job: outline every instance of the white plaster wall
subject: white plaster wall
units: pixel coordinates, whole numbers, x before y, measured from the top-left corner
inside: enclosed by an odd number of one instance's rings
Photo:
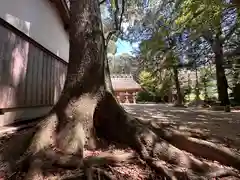
[[[0,129],[4,126],[13,124],[13,123],[30,120],[40,117],[41,117],[47,114],[52,108],[53,107],[48,106],[46,107],[29,108],[21,109],[22,108],[9,112],[5,112],[4,115],[0,115]]]
[[[4,19],[10,23],[14,26],[28,35],[46,48],[66,61],[68,61],[69,51],[69,40],[68,35],[64,28],[63,24],[53,4],[51,4],[49,0],[0,0],[0,17]]]

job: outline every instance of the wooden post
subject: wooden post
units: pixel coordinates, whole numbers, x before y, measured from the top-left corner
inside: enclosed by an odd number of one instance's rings
[[[121,100],[119,95],[117,93],[117,99],[120,104],[121,102]]]
[[[135,92],[131,95],[133,95],[133,103],[136,104],[136,93]]]
[[[125,92],[125,103],[129,103],[129,97],[128,99],[129,93],[127,92]]]

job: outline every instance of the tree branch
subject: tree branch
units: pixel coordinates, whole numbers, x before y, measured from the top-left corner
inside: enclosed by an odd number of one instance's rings
[[[100,5],[106,2],[106,0],[103,0],[99,2],[99,6]]]
[[[121,26],[123,18],[123,14],[125,10],[125,0],[122,0],[122,8],[120,17],[119,26],[119,31],[121,28]]]
[[[212,34],[210,30],[206,30],[208,31],[204,31],[202,35],[205,40],[211,44],[212,47],[213,44],[213,40],[214,42]]]
[[[117,34],[117,37],[121,29],[122,19],[123,21],[123,16],[125,9],[125,0],[122,0],[122,8],[120,16],[120,20],[118,20],[119,7],[118,0],[115,0],[116,8],[115,12],[114,13],[115,29],[109,32],[105,41],[106,42],[106,46],[107,46],[111,38],[114,34]]]
[[[225,35],[226,36],[220,39],[223,44],[226,40],[230,39],[233,34],[237,29],[239,27],[239,23],[237,22],[230,28],[229,32]],[[238,11],[237,16],[238,19],[240,15],[240,14]]]
[[[118,30],[113,30],[109,32],[106,39],[106,46],[107,46],[113,34],[114,35],[117,31]]]

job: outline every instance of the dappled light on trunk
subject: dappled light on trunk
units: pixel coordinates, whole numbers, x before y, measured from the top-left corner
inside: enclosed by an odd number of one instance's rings
[[[103,37],[99,4],[97,0],[70,0],[71,19],[70,28],[70,56],[66,80],[61,97],[49,114],[40,121],[37,126],[27,130],[23,133],[18,134],[9,140],[1,151],[1,161],[6,164],[7,179],[16,179],[22,175],[22,179],[30,180],[46,177],[46,171],[49,169],[77,170],[74,179],[80,179],[87,178],[88,180],[95,179],[95,174],[110,179],[118,179],[114,174],[108,171],[113,166],[120,163],[132,163],[135,159],[138,163],[142,162],[162,179],[169,179],[173,180],[182,179],[208,179],[226,176],[233,176],[238,177],[240,168],[240,156],[229,149],[213,143],[196,135],[198,133],[184,133],[170,124],[162,123],[155,124],[144,121],[133,116],[126,111],[117,101],[112,92],[109,80],[108,68],[106,65],[105,42]],[[131,148],[130,152],[119,153],[105,152],[102,147],[102,152],[96,155],[88,155],[89,152],[94,152],[98,146],[103,144],[119,144],[126,147]],[[180,91],[180,86],[178,80],[178,72],[175,70],[175,75],[176,87],[179,95],[178,103],[182,104],[183,98]],[[65,174],[60,179],[72,179]],[[20,142],[22,147],[15,148]]]

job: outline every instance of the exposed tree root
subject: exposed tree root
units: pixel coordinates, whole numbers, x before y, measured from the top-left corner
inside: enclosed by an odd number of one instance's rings
[[[77,174],[66,177],[63,177],[59,180],[80,180],[78,179],[85,180],[96,180],[94,179],[101,180],[116,180],[117,178],[106,170],[99,168],[91,168],[91,172],[89,172],[88,177],[86,174],[88,173],[81,172],[77,173]]]
[[[84,150],[87,148],[94,148],[96,139],[95,135],[102,137],[111,142],[118,142],[128,145],[133,149],[157,172],[162,174],[169,179],[188,179],[192,180],[197,179],[208,179],[215,177],[230,175],[238,176],[240,168],[240,158],[228,149],[218,146],[205,140],[189,137],[174,130],[174,128],[167,128],[163,126],[155,127],[150,124],[144,124],[139,120],[129,115],[117,102],[111,93],[106,92],[107,87],[105,78],[106,74],[104,69],[106,60],[105,57],[106,53],[104,37],[102,33],[102,25],[99,5],[97,1],[92,0],[72,1],[70,3],[71,18],[70,19],[70,43],[68,71],[62,94],[59,100],[52,110],[35,129],[34,127],[21,138],[11,140],[6,148],[2,150],[0,162],[4,162],[10,171],[28,172],[23,179],[30,180],[42,178],[46,169],[55,166],[67,169],[83,169],[84,175],[90,180],[94,178],[92,171],[96,171],[95,166],[101,166],[105,164],[114,163],[130,160],[136,156],[132,154],[125,154],[120,156],[105,154],[95,157],[90,157],[84,158]],[[217,163],[206,160],[215,160],[225,165],[234,167],[235,169],[227,167],[221,166]],[[104,176],[112,179],[108,173]],[[12,174],[10,179],[17,179]]]
[[[234,167],[235,168],[239,170],[240,170],[240,157],[228,149],[219,145],[214,145],[216,144],[207,141],[189,137],[185,137],[177,134],[173,134],[166,138],[165,139],[172,144],[180,149],[187,151],[197,156],[200,156],[204,158],[217,161],[225,165]]]
[[[229,149],[201,139],[189,137],[172,128],[155,127],[150,124],[145,124],[128,114],[118,105],[113,97],[108,93],[105,100],[100,103],[95,113],[95,118],[97,118],[96,126],[98,135],[110,140],[127,144],[137,151],[141,156],[145,160],[149,163],[149,165],[158,171],[162,172],[167,177],[171,179],[205,179],[222,176],[229,175],[237,177],[240,169],[240,157]],[[209,163],[209,160],[217,161],[224,165],[233,167],[238,170],[232,170],[225,167],[220,167],[215,163]],[[172,166],[170,169],[163,162]],[[186,169],[183,172],[182,169]],[[205,160],[200,158],[205,158]]]
[[[217,145],[211,142],[202,139],[190,137],[185,135],[178,131],[173,129],[163,129],[150,127],[151,131],[152,129],[157,135],[181,150],[184,150],[193,154],[210,160],[217,161],[225,165],[234,167],[235,168],[239,170],[240,170],[240,156],[229,149],[220,145]]]
[[[146,161],[148,165],[168,179],[174,180],[181,179],[185,180],[204,179],[209,179],[217,177],[232,176],[239,177],[240,161],[239,156],[228,149],[202,139],[194,138],[186,135],[194,135],[193,133],[185,134],[180,132],[169,126],[155,126],[150,123],[146,124],[126,113],[116,102],[112,95],[109,92],[104,100],[99,103],[94,114],[94,124],[98,136],[110,141],[124,143],[137,151],[142,160]],[[27,171],[26,180],[44,176],[43,175],[44,170],[53,167],[58,167],[66,169],[82,169],[87,178],[92,178],[93,171],[97,170],[93,168],[109,164],[115,164],[121,162],[134,160],[137,155],[132,153],[126,154],[119,154],[103,153],[97,156],[84,157],[83,151],[80,146],[82,142],[79,134],[81,126],[74,120],[69,122],[74,130],[68,138],[64,140],[64,144],[58,147],[59,136],[63,137],[60,132],[59,135],[56,130],[57,119],[55,115],[51,115],[39,124],[38,128],[33,128],[23,134],[25,142],[22,149],[15,154],[9,150],[14,147],[7,146],[3,152],[8,155],[1,159],[12,163],[15,171]],[[210,160],[217,161],[224,165],[233,167],[234,169],[227,167],[221,166],[217,163],[208,161]],[[114,178],[108,173],[104,175],[108,178]],[[68,143],[72,148],[70,149],[67,147]],[[22,138],[17,137],[18,142]],[[10,179],[15,179],[12,175]],[[14,140],[12,138],[10,145]],[[8,149],[11,154],[7,153]],[[100,174],[104,174],[103,170]]]

